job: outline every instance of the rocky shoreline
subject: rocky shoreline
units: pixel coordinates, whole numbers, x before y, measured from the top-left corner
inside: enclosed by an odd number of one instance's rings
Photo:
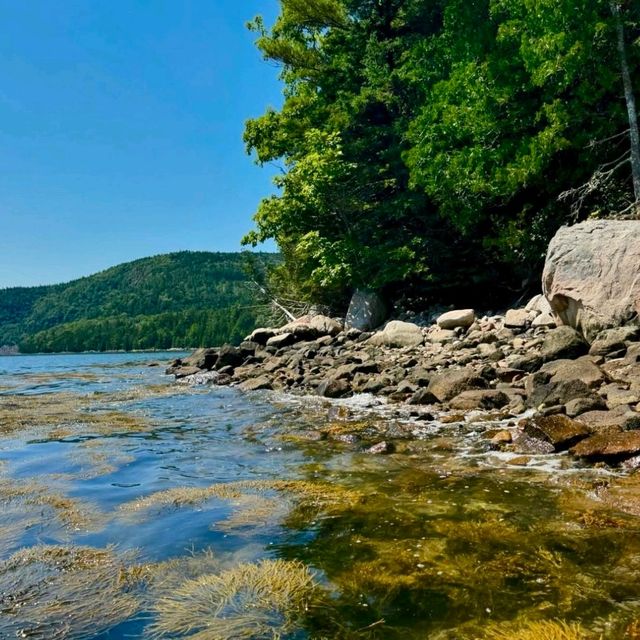
[[[455,310],[442,314],[429,327],[394,319],[373,333],[352,327],[340,320],[319,315],[303,317],[280,328],[258,328],[239,345],[198,350],[189,357],[174,361],[166,371],[182,382],[233,385],[246,392],[264,390],[320,396],[326,398],[345,398],[358,394],[373,394],[424,422],[446,413],[449,421],[473,411],[485,412],[488,421],[513,418],[513,427],[489,434],[491,447],[524,455],[563,452],[588,462],[635,468],[640,467],[640,326],[624,326],[600,331],[590,344],[571,326],[557,326],[547,300],[540,294],[522,308],[509,310],[503,315],[477,317],[472,309]],[[388,438],[373,444],[371,453],[386,453],[394,449]]]

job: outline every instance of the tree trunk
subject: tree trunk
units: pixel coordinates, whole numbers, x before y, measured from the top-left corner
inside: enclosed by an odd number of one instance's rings
[[[625,40],[623,19],[621,13],[621,6],[619,2],[615,1],[611,3],[611,9],[615,19],[617,34],[617,47],[620,60],[624,90],[630,128],[630,132],[631,154],[630,154],[635,202],[636,204],[636,215],[640,218],[640,137],[635,100],[627,58]]]

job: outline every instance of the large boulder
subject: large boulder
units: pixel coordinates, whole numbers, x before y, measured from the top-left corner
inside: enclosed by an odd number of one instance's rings
[[[420,327],[412,323],[400,321],[389,321],[382,331],[376,333],[369,339],[369,343],[374,345],[394,347],[414,347],[420,345],[424,342],[424,336]]]
[[[476,389],[486,389],[488,385],[485,379],[480,376],[476,371],[469,367],[462,369],[450,369],[437,374],[431,379],[428,390],[440,402],[446,402],[466,391]]]
[[[353,295],[350,302],[345,320],[345,324],[346,328],[353,328],[363,331],[370,331],[381,325],[387,317],[388,311],[386,304],[379,294],[371,291],[360,290],[356,290]]]
[[[474,322],[476,318],[475,313],[473,309],[463,309],[459,310],[454,310],[444,313],[437,318],[436,323],[441,329],[450,330],[460,327],[466,329],[468,329]]]
[[[576,328],[590,341],[603,329],[624,325],[636,321],[640,312],[640,223],[636,221],[603,221],[586,221],[571,227],[563,227],[556,233],[549,246],[543,274],[543,290],[559,323]]]

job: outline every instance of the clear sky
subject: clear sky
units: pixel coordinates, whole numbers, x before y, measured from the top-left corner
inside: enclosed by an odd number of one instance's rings
[[[232,251],[240,249],[239,238],[252,227],[251,217],[261,197],[271,192],[272,169],[256,167],[243,149],[242,134],[244,120],[261,114],[268,105],[278,106],[282,100],[277,68],[263,60],[253,43],[256,35],[246,31],[245,22],[259,12],[271,23],[277,12],[277,0],[0,0],[0,287],[61,282],[136,258],[185,249]]]

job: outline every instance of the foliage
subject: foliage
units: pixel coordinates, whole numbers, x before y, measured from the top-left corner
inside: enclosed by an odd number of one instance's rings
[[[225,342],[238,342],[255,327],[262,312],[255,297],[242,255],[200,252],[183,252],[147,258],[117,266],[100,273],[65,284],[48,287],[0,289],[0,344],[19,343],[22,352],[154,349],[181,347],[211,346]],[[261,254],[257,257],[268,266],[277,263],[277,255]]]
[[[602,214],[620,208],[630,197],[629,173],[620,169],[612,181],[589,197],[578,212],[558,196],[588,181],[598,168],[616,161],[629,145],[623,133],[628,126],[615,42],[615,29],[609,0],[481,0],[473,3],[460,0],[392,0],[382,3],[365,0],[281,0],[281,14],[269,30],[259,17],[249,25],[258,35],[257,45],[266,59],[281,65],[285,92],[284,105],[246,123],[245,142],[259,163],[282,162],[282,173],[275,178],[277,193],[263,200],[255,215],[256,229],[244,239],[253,244],[275,237],[285,261],[277,270],[277,282],[295,286],[300,297],[341,306],[353,288],[364,286],[386,290],[393,298],[416,288],[451,300],[464,284],[470,290],[480,281],[518,285],[522,277],[538,274],[548,239],[561,224],[590,213]],[[622,3],[632,74],[640,68],[637,3]]]

